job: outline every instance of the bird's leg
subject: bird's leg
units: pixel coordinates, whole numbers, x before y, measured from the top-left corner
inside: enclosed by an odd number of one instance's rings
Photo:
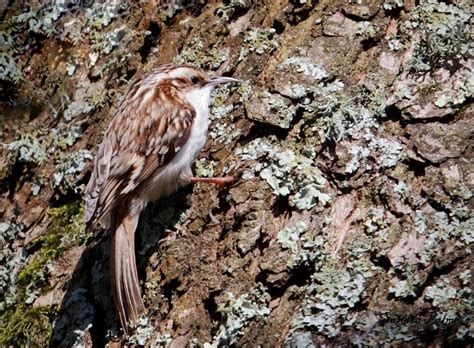
[[[252,165],[249,163],[244,163],[229,171],[229,175],[222,177],[218,177],[204,178],[194,177],[190,168],[187,172],[188,176],[187,177],[188,182],[193,183],[211,183],[221,187],[230,184],[234,183],[240,176],[244,171],[246,169]]]
[[[225,184],[230,184],[236,181],[236,177],[232,176],[227,176],[223,177],[212,177],[210,178],[190,177],[189,180],[192,183],[211,183],[221,187],[227,185]]]

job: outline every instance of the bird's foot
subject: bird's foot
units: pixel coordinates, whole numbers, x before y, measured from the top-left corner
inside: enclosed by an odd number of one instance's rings
[[[230,176],[220,177],[203,178],[197,177],[192,177],[189,179],[191,183],[209,183],[214,184],[221,187],[232,183],[236,181],[236,176],[232,176],[228,175]]]

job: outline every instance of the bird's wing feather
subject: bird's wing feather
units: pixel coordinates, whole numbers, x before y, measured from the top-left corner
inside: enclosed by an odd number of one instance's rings
[[[116,113],[105,135],[95,163],[108,162],[103,168],[95,168],[93,176],[95,183],[93,188],[88,188],[88,192],[95,192],[96,206],[94,210],[94,218],[98,220],[107,215],[113,207],[165,165],[170,162],[188,140],[195,117],[195,110],[186,100],[180,91],[170,85],[163,85],[158,88],[131,89],[120,104]],[[127,103],[127,95],[133,98]]]
[[[110,169],[110,160],[112,156],[112,149],[111,142],[107,139],[105,139],[100,146],[95,160],[94,169],[86,189],[85,198],[86,206],[84,216],[84,221],[86,225],[89,225],[92,221],[97,210],[97,203],[101,191],[107,179]]]

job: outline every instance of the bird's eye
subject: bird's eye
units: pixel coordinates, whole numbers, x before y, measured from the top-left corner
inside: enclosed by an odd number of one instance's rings
[[[199,82],[199,78],[197,76],[193,76],[191,77],[191,81],[193,84],[197,84]]]

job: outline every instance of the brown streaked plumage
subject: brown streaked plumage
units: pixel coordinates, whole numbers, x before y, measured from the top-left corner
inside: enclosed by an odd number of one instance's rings
[[[208,182],[222,185],[232,181],[233,177],[215,178],[194,178],[190,167],[205,143],[209,121],[209,101],[212,90],[217,84],[239,81],[234,79],[225,77],[208,78],[202,70],[188,66],[178,66],[169,64],[159,67],[146,77],[134,84],[118,104],[116,110],[97,153],[94,169],[85,196],[86,206],[84,220],[87,226],[102,220],[112,230],[111,275],[115,301],[122,327],[128,333],[127,323],[135,323],[145,309],[141,297],[135,257],[134,236],[141,212],[149,202],[172,193],[181,186],[194,182]]]

